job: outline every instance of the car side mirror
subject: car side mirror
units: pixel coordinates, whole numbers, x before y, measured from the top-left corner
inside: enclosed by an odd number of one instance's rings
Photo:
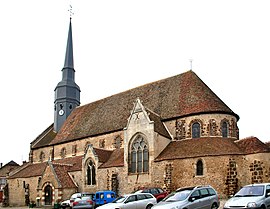
[[[190,197],[189,200],[191,202],[195,201],[196,198],[194,197]]]

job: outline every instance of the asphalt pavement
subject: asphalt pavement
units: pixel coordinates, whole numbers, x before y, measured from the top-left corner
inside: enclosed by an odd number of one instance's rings
[[[29,209],[29,207],[28,206],[16,207],[2,207],[0,204],[0,208],[5,209]],[[219,209],[223,209],[223,205],[225,204],[226,200],[222,199],[221,201],[220,199],[220,205]],[[52,207],[34,207],[34,209],[53,209],[53,205]]]

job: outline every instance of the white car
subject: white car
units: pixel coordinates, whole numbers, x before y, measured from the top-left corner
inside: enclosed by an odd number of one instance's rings
[[[73,202],[76,200],[74,199],[81,198],[81,193],[75,193],[71,195],[70,200],[70,207],[73,207]]]
[[[68,199],[69,200],[65,200],[60,203],[60,207],[63,209],[70,208],[70,200]]]
[[[247,185],[243,187],[231,198],[226,202],[223,208],[225,209],[229,209],[244,208],[256,209],[260,208],[261,209],[265,208],[269,208],[270,204],[270,183],[259,183],[257,184],[253,184]]]
[[[133,208],[140,209],[149,209],[153,207],[153,206],[157,204],[156,198],[151,194],[149,193],[139,193],[137,194],[133,193],[131,194],[127,194],[119,197],[112,202],[99,207],[97,208],[100,209],[135,209]]]

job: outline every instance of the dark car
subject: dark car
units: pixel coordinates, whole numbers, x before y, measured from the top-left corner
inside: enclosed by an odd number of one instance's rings
[[[166,192],[166,191],[162,189],[157,187],[152,187],[154,188],[145,188],[137,191],[136,193],[148,193],[152,194],[156,199],[158,203],[159,202],[165,198],[168,194],[168,192]]]

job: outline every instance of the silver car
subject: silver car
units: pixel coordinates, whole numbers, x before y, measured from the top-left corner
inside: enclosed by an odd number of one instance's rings
[[[156,198],[153,195],[149,193],[142,193],[136,194],[132,193],[134,194],[127,194],[119,197],[112,202],[98,207],[98,209],[148,209],[152,208],[155,204],[157,204]]]
[[[239,209],[247,209],[245,208],[252,209],[265,209],[270,207],[270,183],[262,183],[260,184],[253,184],[247,185],[243,187],[231,198],[225,203],[223,208],[226,209],[232,209],[230,208]]]
[[[218,209],[218,208],[220,204],[217,192],[215,191],[213,187],[209,186],[195,186],[197,187],[193,187],[181,188],[170,194],[164,199],[152,208],[153,209]]]

